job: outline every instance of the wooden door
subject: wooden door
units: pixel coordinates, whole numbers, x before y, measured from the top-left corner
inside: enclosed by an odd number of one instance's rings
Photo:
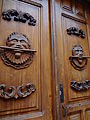
[[[49,20],[48,1],[46,0],[0,0],[0,69],[0,120],[52,120],[52,108],[51,79],[51,60],[50,56],[51,52],[50,49],[49,24]]]
[[[55,0],[55,9],[54,13],[55,17],[55,20],[53,24],[54,31],[56,31],[53,38],[54,38],[53,44],[54,48],[55,59],[54,63],[55,71],[54,69],[55,75],[56,83],[56,99],[57,97],[56,103],[57,115],[57,119],[61,118],[62,120],[66,119],[67,120],[90,120],[90,7],[89,9],[90,4],[83,0]],[[60,95],[60,100],[59,98]]]

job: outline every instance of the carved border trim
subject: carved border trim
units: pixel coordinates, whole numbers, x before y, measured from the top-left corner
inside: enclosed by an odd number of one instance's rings
[[[68,1],[70,2],[70,7],[64,4],[65,0],[62,0],[62,8],[67,11],[68,9],[69,12],[73,12],[72,5],[72,0]]]
[[[72,16],[65,13],[61,13],[63,17],[69,18],[76,21],[80,22],[84,24],[88,24],[87,23],[84,19],[80,19],[79,17],[75,17],[73,14]]]
[[[71,114],[69,113],[75,112],[75,108],[79,107],[78,108],[80,111],[81,109],[80,108],[84,106],[87,106],[87,110],[88,109],[90,104],[90,100],[82,102],[78,102],[73,104],[65,104],[63,105],[66,110],[66,114]],[[73,110],[73,108],[74,108],[74,109]]]
[[[6,89],[6,85],[4,84],[0,84],[0,97],[6,99],[16,98],[14,99],[23,98],[27,98],[25,97],[30,96],[34,91],[35,93],[35,86],[32,84],[28,83],[25,87],[23,85],[19,86],[15,87],[17,86],[11,86],[7,89],[9,90],[4,90]],[[25,89],[26,89],[26,90],[25,91]]]
[[[90,87],[90,80],[86,80],[82,82],[72,81],[71,82],[71,88],[75,90],[76,91],[81,91],[88,90]]]

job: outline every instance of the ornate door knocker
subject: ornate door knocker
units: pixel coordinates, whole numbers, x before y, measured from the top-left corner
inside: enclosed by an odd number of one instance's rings
[[[85,69],[85,68],[87,64],[87,60],[88,62],[87,58],[90,58],[90,56],[84,56],[84,52],[82,47],[80,46],[82,45],[75,45],[72,50],[72,56],[69,57],[70,62],[73,67],[77,70],[81,71],[81,70]]]
[[[14,68],[17,69],[25,68],[29,66],[32,62],[34,53],[36,52],[36,50],[32,50],[31,47],[29,40],[26,35],[20,33],[20,34],[15,32],[11,34],[10,34],[7,39],[6,44],[6,46],[0,46],[0,51],[1,59],[3,60],[5,64]]]

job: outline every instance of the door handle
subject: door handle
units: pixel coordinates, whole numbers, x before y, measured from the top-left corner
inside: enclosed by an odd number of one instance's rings
[[[81,60],[85,58],[90,58],[90,56],[70,56],[69,59],[75,59],[73,58],[81,59]]]
[[[64,103],[64,95],[63,84],[60,84],[59,88],[60,86],[59,90],[60,94],[60,103],[62,103],[62,110],[63,114],[62,112],[64,118],[65,116],[66,118],[67,110],[66,105]]]
[[[63,103],[64,103],[64,93],[63,88],[63,84],[60,84],[60,91],[59,89],[60,95],[60,102]]]

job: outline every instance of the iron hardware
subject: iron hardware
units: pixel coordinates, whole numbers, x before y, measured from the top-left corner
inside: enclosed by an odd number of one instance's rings
[[[66,117],[67,112],[67,108],[65,104],[62,105],[63,113],[63,117]]]
[[[64,101],[64,95],[63,86],[64,85],[60,84],[60,102],[63,103]]]

